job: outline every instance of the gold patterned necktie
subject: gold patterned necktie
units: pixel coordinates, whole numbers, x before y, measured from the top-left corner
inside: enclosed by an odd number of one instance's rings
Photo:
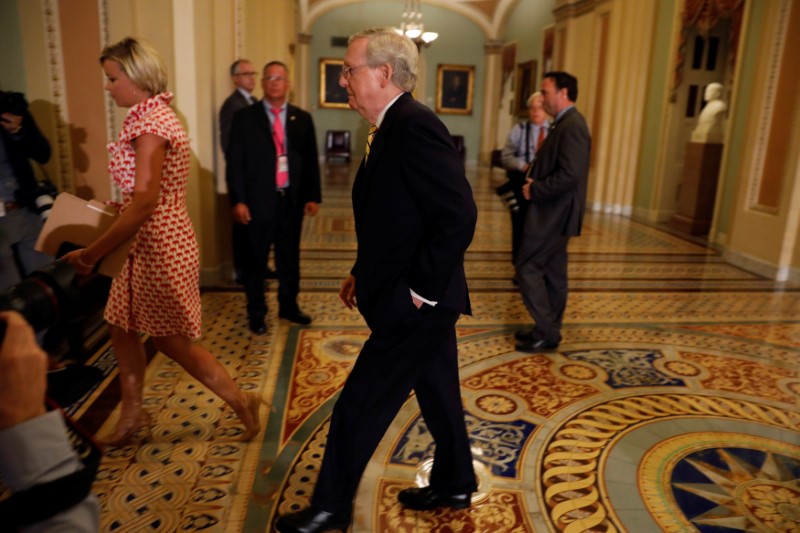
[[[372,124],[369,131],[367,138],[365,150],[365,156],[364,160],[367,161],[370,151],[371,146],[374,136],[378,129],[376,125]]]

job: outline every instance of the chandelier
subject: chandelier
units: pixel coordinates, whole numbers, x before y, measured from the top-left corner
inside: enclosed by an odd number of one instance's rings
[[[398,33],[406,36],[412,40],[418,47],[427,46],[438,38],[438,33],[424,30],[423,16],[422,14],[419,0],[405,0],[404,10],[402,16],[402,21]]]

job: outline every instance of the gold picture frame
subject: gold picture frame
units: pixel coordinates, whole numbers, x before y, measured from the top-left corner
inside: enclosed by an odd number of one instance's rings
[[[349,109],[347,91],[339,85],[339,80],[343,65],[343,59],[331,58],[321,58],[319,61],[319,104],[321,108],[328,108]]]
[[[445,114],[455,114],[472,115],[475,67],[471,65],[461,65],[439,64],[437,68],[436,113]]]
[[[519,117],[527,117],[527,101],[531,94],[536,91],[537,60],[531,60],[526,62],[518,63],[516,69],[515,90],[516,112]]]

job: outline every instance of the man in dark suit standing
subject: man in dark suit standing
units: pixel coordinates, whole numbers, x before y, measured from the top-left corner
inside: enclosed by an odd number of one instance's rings
[[[372,330],[344,386],[332,414],[325,453],[311,504],[307,509],[282,516],[275,525],[280,532],[309,533],[349,527],[354,499],[362,473],[383,435],[412,390],[436,445],[429,487],[402,490],[397,498],[404,507],[421,510],[468,507],[476,485],[460,393],[455,325],[460,313],[471,313],[463,260],[474,233],[477,209],[458,154],[447,129],[434,113],[411,96],[416,80],[418,53],[415,44],[390,28],[363,31],[350,38],[339,83],[348,90],[349,105],[372,124],[366,154],[355,178],[352,195],[358,248],[355,264],[341,286],[340,299],[349,309],[356,305]]]
[[[230,74],[235,90],[227,97],[219,111],[220,137],[223,152],[227,152],[233,115],[237,111],[257,102],[257,98],[252,94],[256,84],[256,79],[257,73],[249,60],[243,59],[239,59],[232,64],[230,68]]]
[[[549,72],[544,74],[541,88],[544,110],[555,119],[529,171],[522,194],[530,201],[524,224],[522,240],[515,264],[520,288],[524,303],[535,322],[535,328],[516,332],[517,350],[533,353],[551,350],[557,347],[561,341],[561,326],[567,299],[567,247],[570,237],[580,235],[586,201],[591,139],[584,117],[574,107],[578,93],[577,78],[565,72]]]
[[[251,62],[245,59],[239,59],[230,66],[230,73],[235,89],[225,100],[219,112],[220,138],[222,151],[226,154],[228,146],[232,121],[235,112],[257,102],[256,97],[252,93],[256,85],[256,73]],[[232,228],[232,244],[234,271],[234,278],[238,284],[243,284],[242,265],[245,259],[248,244],[247,233],[242,225],[234,224]]]
[[[242,262],[249,326],[252,332],[260,335],[266,332],[265,319],[267,312],[263,281],[270,247],[275,245],[275,260],[279,285],[278,295],[279,317],[301,324],[310,324],[311,318],[298,307],[299,280],[300,236],[304,215],[316,216],[321,200],[320,176],[315,128],[310,114],[286,102],[290,84],[286,65],[273,60],[264,67],[262,81],[264,100],[259,104],[246,107],[234,114],[227,154],[226,176],[235,223],[245,227],[248,239],[248,257]]]

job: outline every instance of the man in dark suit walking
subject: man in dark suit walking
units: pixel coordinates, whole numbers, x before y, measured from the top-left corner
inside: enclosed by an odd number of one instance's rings
[[[350,38],[339,83],[348,90],[349,105],[372,124],[365,157],[357,173],[352,194],[358,249],[355,263],[342,285],[339,297],[349,309],[356,305],[372,330],[344,386],[332,414],[324,457],[310,507],[281,517],[275,525],[280,532],[320,532],[336,528],[346,529],[351,522],[352,506],[362,473],[383,435],[413,389],[436,446],[429,487],[402,490],[397,498],[408,508],[426,510],[440,507],[467,508],[476,485],[460,393],[455,325],[460,313],[471,313],[463,260],[474,233],[477,209],[458,154],[447,129],[433,112],[410,96],[416,82],[418,55],[416,45],[390,28],[363,31]]]
[[[263,281],[270,247],[275,245],[275,260],[279,285],[278,295],[279,317],[301,324],[310,324],[311,318],[298,307],[299,280],[300,236],[304,215],[316,216],[321,200],[320,176],[315,128],[310,114],[286,102],[290,83],[286,66],[274,60],[264,67],[262,81],[264,100],[259,104],[246,107],[234,114],[227,154],[226,176],[235,224],[245,226],[248,240],[247,257],[242,264],[249,323],[252,332],[260,335],[266,332],[265,319],[267,312]]]
[[[517,350],[533,353],[551,350],[558,346],[562,338],[560,331],[567,300],[567,247],[570,237],[580,235],[586,201],[591,139],[584,117],[574,107],[578,93],[577,78],[565,72],[549,72],[544,74],[541,86],[544,110],[555,119],[529,171],[522,194],[530,201],[524,224],[522,240],[515,264],[520,288],[524,303],[535,322],[535,328],[516,332]]]

